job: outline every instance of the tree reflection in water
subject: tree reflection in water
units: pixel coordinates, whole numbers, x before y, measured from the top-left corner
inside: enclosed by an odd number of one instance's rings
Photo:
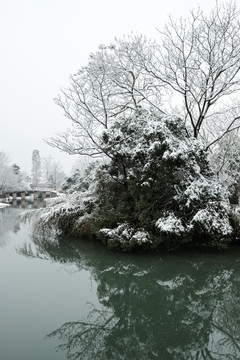
[[[91,308],[88,318],[73,322],[67,322],[47,336],[59,338],[62,344],[58,349],[66,351],[68,359],[112,359],[150,359],[203,360],[208,359],[227,360],[240,359],[240,305],[239,301],[240,293],[240,275],[237,251],[218,254],[181,254],[158,256],[137,256],[118,254],[109,252],[98,244],[81,242],[80,244],[72,242],[56,243],[34,238],[36,248],[33,252],[27,244],[19,251],[26,256],[35,256],[59,261],[63,263],[75,263],[79,269],[87,269],[91,272],[98,284],[98,295],[102,308],[98,309]]]
[[[0,247],[2,247],[6,244],[7,240],[7,234],[10,232],[18,232],[20,228],[19,223],[18,221],[17,223],[17,217],[20,213],[17,211],[13,211],[13,209],[9,207],[5,207],[0,209]]]
[[[43,201],[40,199],[33,201],[29,200],[14,200],[11,202],[9,202],[9,207],[0,208],[0,247],[4,247],[6,244],[8,240],[7,235],[8,237],[8,233],[12,232],[17,233],[20,229],[20,225],[21,221],[19,218],[19,214],[23,212],[25,208],[27,210],[43,207],[47,206],[46,205],[46,201]]]

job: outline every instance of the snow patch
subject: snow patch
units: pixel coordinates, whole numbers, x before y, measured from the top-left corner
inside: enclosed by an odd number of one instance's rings
[[[170,213],[169,215],[164,218],[159,218],[156,223],[157,228],[162,232],[169,233],[173,233],[177,235],[180,235],[186,231],[185,227],[182,224],[182,223],[181,219],[177,218],[173,213]]]
[[[3,203],[0,202],[0,208],[2,208],[10,206],[9,204]]]

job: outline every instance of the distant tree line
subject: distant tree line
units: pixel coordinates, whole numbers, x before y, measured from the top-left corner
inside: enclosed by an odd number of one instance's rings
[[[15,163],[12,165],[7,154],[3,152],[0,152],[0,194],[5,193],[9,191],[14,191],[27,190],[34,187],[42,186],[57,189],[61,188],[61,185],[64,181],[66,176],[62,169],[61,165],[57,162],[53,160],[51,156],[41,158],[39,150],[35,149],[32,154],[32,165],[31,178],[25,171],[21,171],[20,166]]]
[[[7,191],[16,190],[20,190],[26,188],[26,184],[29,180],[28,175],[24,172],[22,172],[20,168],[16,163],[12,164],[11,164],[7,154],[3,152],[0,152],[0,194],[4,193]]]
[[[59,162],[54,161],[50,155],[47,157],[41,158],[39,150],[35,149],[32,154],[32,168],[31,185],[34,187],[43,186],[58,189],[60,188],[66,176]]]

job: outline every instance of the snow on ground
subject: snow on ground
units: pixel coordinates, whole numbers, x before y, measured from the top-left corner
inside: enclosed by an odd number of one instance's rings
[[[4,203],[3,203],[0,202],[0,208],[6,207],[11,205]]]

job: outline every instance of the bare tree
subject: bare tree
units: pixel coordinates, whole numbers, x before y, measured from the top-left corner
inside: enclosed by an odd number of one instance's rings
[[[101,45],[96,53],[90,56],[88,64],[70,77],[70,84],[68,88],[63,89],[55,101],[63,110],[66,117],[71,120],[71,127],[65,132],[59,133],[56,137],[46,140],[50,145],[72,154],[97,156],[103,152],[100,139],[102,131],[110,125],[118,115],[127,116],[133,111],[140,106],[156,108],[163,112],[172,113],[172,106],[177,105],[178,116],[185,118],[188,134],[196,138],[201,137],[205,142],[207,149],[218,141],[226,134],[232,132],[240,126],[240,103],[236,100],[240,87],[240,28],[239,13],[234,2],[220,3],[216,2],[216,7],[206,16],[199,8],[197,12],[192,11],[189,18],[174,20],[170,17],[169,21],[160,33],[160,43],[156,43],[141,36],[132,36],[126,37],[121,40],[117,39],[109,46]]]
[[[129,114],[142,104],[149,106],[159,107],[160,91],[159,83],[157,93],[156,92],[155,79],[147,73],[140,64],[139,53],[142,57],[149,57],[151,53],[147,50],[152,47],[152,43],[142,36],[131,36],[121,40],[117,40],[109,46],[101,45],[96,53],[91,55],[87,66],[83,67],[75,74],[70,77],[70,86],[62,91],[55,101],[63,110],[66,117],[71,120],[72,127],[65,132],[57,134],[57,137],[48,139],[47,142],[51,145],[71,154],[89,155],[94,156],[102,153],[99,139],[102,131],[109,126],[116,116]]]
[[[239,116],[229,112],[229,99],[240,90],[240,79],[239,75],[240,63],[240,28],[239,13],[234,2],[220,4],[216,1],[216,6],[208,16],[199,9],[196,13],[191,12],[191,18],[174,20],[170,17],[168,24],[160,31],[161,41],[155,50],[153,61],[149,62],[142,60],[142,66],[154,79],[158,79],[160,83],[164,83],[171,90],[176,102],[182,105],[181,115],[185,117],[186,123],[191,125],[193,137],[203,136],[203,132],[220,116],[227,113],[224,119],[225,126],[221,133],[215,133],[208,144],[208,147],[224,135],[239,127]]]
[[[66,175],[62,169],[62,167],[58,162],[54,161],[51,155],[49,155],[49,156],[42,159],[43,168],[42,172],[43,178],[43,183],[47,186],[55,189],[60,187],[61,183],[65,180]]]

